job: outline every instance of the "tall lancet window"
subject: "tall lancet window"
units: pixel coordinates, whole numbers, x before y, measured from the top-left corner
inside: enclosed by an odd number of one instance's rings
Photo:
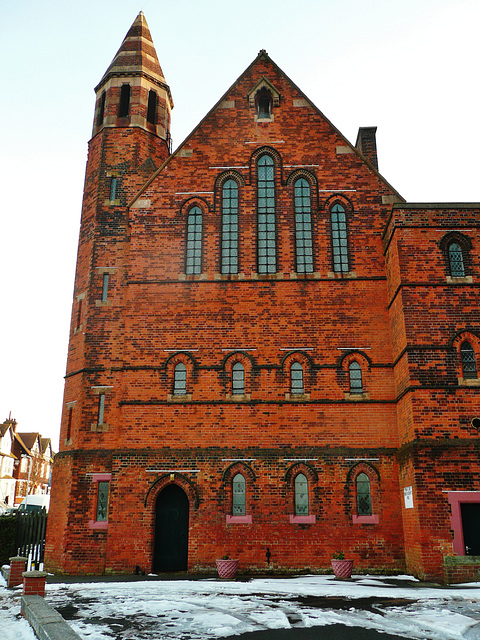
[[[232,179],[228,179],[224,184],[222,190],[222,232],[221,255],[221,272],[224,274],[234,274],[238,273],[239,236],[238,229],[238,184]]]
[[[186,262],[186,274],[200,274],[202,267],[202,212],[199,206],[195,206],[188,212],[187,229]]]
[[[295,478],[295,515],[300,516],[309,515],[308,488],[308,483],[307,479],[305,475],[299,472]]]
[[[349,272],[349,260],[348,243],[347,228],[346,213],[344,207],[339,204],[335,204],[331,210],[331,223],[332,243],[333,265],[334,272]]]
[[[275,201],[274,162],[270,155],[262,155],[258,161],[258,213],[258,224],[257,228],[258,232],[258,238],[257,242],[258,250],[258,272],[263,274],[276,273],[277,268],[276,263],[276,236]]]
[[[234,476],[232,483],[232,516],[242,516],[246,514],[246,484],[244,476],[239,473]]]
[[[310,186],[305,178],[300,178],[295,183],[294,191],[295,205],[295,225],[296,247],[296,269],[298,273],[313,273],[313,267],[312,227],[311,218],[311,207]]]

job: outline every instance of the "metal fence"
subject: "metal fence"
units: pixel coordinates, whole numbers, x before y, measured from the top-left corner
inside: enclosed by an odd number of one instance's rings
[[[39,566],[43,562],[44,556],[45,540],[47,517],[47,512],[43,509],[35,512],[21,511],[17,511],[16,516],[15,548],[18,555],[29,558],[29,565],[31,561],[32,568]]]

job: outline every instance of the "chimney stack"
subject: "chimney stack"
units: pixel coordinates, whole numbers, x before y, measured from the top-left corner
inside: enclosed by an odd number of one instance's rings
[[[378,165],[376,141],[376,133],[377,127],[360,127],[358,133],[355,147],[373,166],[378,172]]]

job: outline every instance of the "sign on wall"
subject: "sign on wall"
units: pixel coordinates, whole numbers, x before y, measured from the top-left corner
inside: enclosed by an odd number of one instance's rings
[[[404,500],[405,508],[407,509],[414,508],[413,497],[413,486],[409,486],[404,488]]]

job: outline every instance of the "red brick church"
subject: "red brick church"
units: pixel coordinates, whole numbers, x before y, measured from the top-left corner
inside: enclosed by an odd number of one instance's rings
[[[86,175],[73,303],[59,455],[55,459],[46,553],[48,569],[61,573],[78,574],[212,570],[217,556],[239,557],[242,570],[321,571],[329,569],[332,552],[344,551],[360,572],[407,572],[426,580],[453,582],[480,577],[480,336],[479,305],[480,261],[480,203],[408,203],[378,172],[375,127],[360,128],[354,147],[263,50],[178,148],[172,153],[169,133],[172,96],[159,63],[144,15],[140,13],[98,86]]]

